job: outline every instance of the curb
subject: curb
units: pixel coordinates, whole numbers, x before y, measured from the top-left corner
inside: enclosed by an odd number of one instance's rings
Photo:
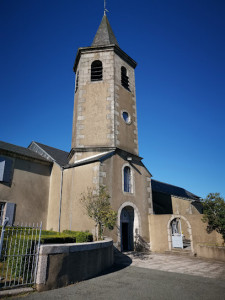
[[[0,291],[0,299],[3,296],[9,296],[16,295],[29,292],[33,292],[35,290],[31,287],[27,287],[29,288],[19,288],[15,289],[7,290]]]

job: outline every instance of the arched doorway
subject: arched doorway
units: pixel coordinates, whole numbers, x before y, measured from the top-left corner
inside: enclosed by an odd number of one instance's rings
[[[134,209],[130,206],[126,206],[128,207],[124,207],[121,212],[120,224],[121,234],[121,250],[124,251],[133,251],[134,247],[134,236],[133,232],[134,218]]]
[[[184,216],[178,215],[173,215],[170,219],[167,226],[168,234],[169,250],[170,250],[174,249],[172,248],[179,249],[189,250],[193,252],[192,233],[191,226],[189,222]]]
[[[121,206],[118,211],[118,247],[120,247],[121,251],[133,251],[134,249],[134,244],[137,238],[137,237],[141,235],[141,230],[140,215],[136,205],[131,202],[124,202]]]

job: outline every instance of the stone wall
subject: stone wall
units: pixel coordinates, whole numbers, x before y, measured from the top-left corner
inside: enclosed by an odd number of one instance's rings
[[[157,252],[163,252],[171,250],[171,237],[170,226],[169,228],[170,223],[173,218],[181,218],[182,224],[186,223],[187,230],[191,241],[191,250],[193,254],[197,252],[197,246],[199,243],[218,244],[222,244],[222,237],[215,231],[209,234],[207,233],[206,228],[206,224],[202,222],[202,214],[196,215],[184,215],[186,216],[178,215],[174,215],[168,214],[166,215],[149,215],[149,222],[150,240],[151,250]]]
[[[114,261],[113,252],[113,243],[111,239],[106,239],[106,240],[97,242],[89,243],[66,244],[44,245],[40,246],[40,254],[39,258],[36,285],[38,291],[41,291],[53,289],[69,285],[95,276],[112,265]]]
[[[225,247],[220,247],[208,245],[200,244],[198,244],[197,247],[197,256],[207,258],[224,261],[225,263]]]
[[[114,146],[114,77],[114,53],[112,49],[108,49],[107,51],[94,51],[82,52],[77,69],[77,74],[79,71],[79,86],[75,94],[74,103],[73,130],[72,143],[72,147],[99,146]],[[91,63],[96,60],[101,60],[103,67],[103,79],[100,81],[91,81]],[[80,158],[75,156],[75,160]]]

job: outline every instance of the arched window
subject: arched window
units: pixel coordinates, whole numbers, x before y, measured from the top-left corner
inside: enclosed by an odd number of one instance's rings
[[[76,77],[76,82],[75,93],[78,89],[79,83],[79,72],[78,70]]]
[[[129,79],[127,75],[127,70],[123,65],[121,68],[121,85],[128,90],[129,90]]]
[[[91,68],[91,81],[98,81],[102,80],[102,62],[98,60],[97,60],[93,62],[92,61]]]
[[[124,179],[123,177],[124,181],[124,192],[130,192],[131,194],[132,190],[132,185],[131,170],[129,166],[125,166],[123,171]]]

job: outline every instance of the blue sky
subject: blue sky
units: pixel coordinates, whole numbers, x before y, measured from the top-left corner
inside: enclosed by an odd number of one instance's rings
[[[139,151],[145,164],[155,179],[183,187],[204,198],[209,192],[220,192],[225,198],[225,16],[225,0],[171,0],[131,1],[108,0],[107,4],[109,20],[121,48],[138,63],[136,70],[136,87],[139,141]],[[74,84],[73,65],[78,47],[90,46],[103,15],[103,0],[88,0],[84,1],[68,0],[0,0],[0,33],[1,37],[0,50],[0,99],[1,103],[0,132],[0,140],[26,147],[34,140],[70,152],[71,142]]]

